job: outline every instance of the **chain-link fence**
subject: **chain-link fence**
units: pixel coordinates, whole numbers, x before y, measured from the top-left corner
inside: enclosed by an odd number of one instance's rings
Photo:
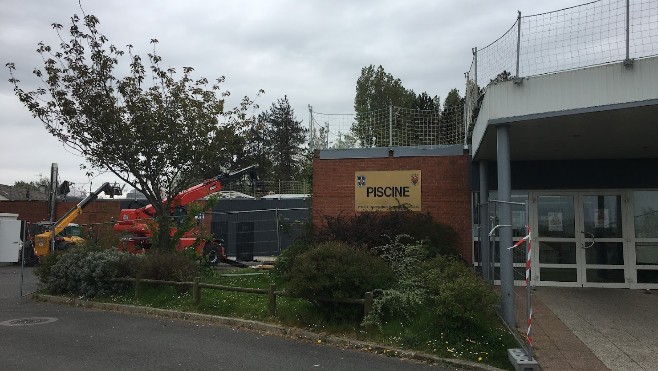
[[[480,102],[489,84],[512,79],[539,75],[622,61],[630,65],[633,59],[658,55],[658,3],[654,0],[599,0],[580,5],[545,13],[523,16],[519,13],[517,19],[505,33],[487,46],[480,48],[473,48],[473,60],[467,73],[465,115],[467,122],[466,128],[471,128],[478,113]]]
[[[383,109],[371,111],[359,115],[353,114],[328,114],[311,111],[312,132],[313,136],[311,142],[315,149],[332,149],[407,146],[425,146],[434,147],[458,144],[462,144],[464,140],[463,112],[462,105],[453,107],[446,107],[434,110],[421,110],[393,106]]]

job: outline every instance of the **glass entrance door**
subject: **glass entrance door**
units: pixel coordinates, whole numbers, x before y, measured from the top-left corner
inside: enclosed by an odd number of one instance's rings
[[[583,286],[625,287],[625,266],[623,233],[624,227],[622,215],[622,196],[618,194],[601,195],[589,194],[580,195],[583,218],[583,240],[581,246],[581,252],[584,256],[584,266],[582,270]]]
[[[624,233],[625,234],[623,198],[621,193],[595,193],[575,192],[567,193],[556,192],[552,193],[537,193],[533,199],[535,223],[537,254],[534,266],[539,268],[533,275],[538,284],[557,286],[627,287]]]

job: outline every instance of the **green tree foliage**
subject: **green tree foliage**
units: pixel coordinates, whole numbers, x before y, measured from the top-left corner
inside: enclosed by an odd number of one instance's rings
[[[286,96],[271,105],[270,109],[259,116],[259,121],[261,121],[264,128],[265,153],[271,162],[271,168],[270,177],[280,180],[298,180],[301,174],[305,151],[302,147],[306,140],[306,134],[307,130],[303,127],[301,121],[296,120],[294,112]]]
[[[244,149],[238,157],[239,167],[242,168],[252,165],[257,165],[256,171],[260,179],[264,180],[268,179],[272,172],[273,164],[271,156],[271,148],[269,140],[269,129],[266,120],[265,113],[261,113],[253,120],[246,124],[242,133],[242,138],[244,138]]]
[[[471,144],[473,129],[479,113],[486,89],[487,88],[480,88],[474,81],[469,79],[467,82],[467,90],[465,100],[469,100],[470,108],[470,115],[469,119],[470,121],[467,134],[466,142]],[[508,71],[504,70],[491,80],[490,79],[488,86],[492,84],[496,84],[507,81],[514,80],[514,76]]]
[[[234,160],[231,143],[236,144],[235,131],[245,120],[254,102],[245,96],[238,108],[225,110],[224,99],[229,93],[220,89],[224,76],[211,83],[207,78],[193,79],[193,67],[182,67],[182,74],[174,68],[161,67],[162,58],[155,51],[156,39],[152,39],[153,52],[148,54],[147,63],[128,46],[127,56],[98,31],[99,20],[94,15],[85,15],[82,19],[75,15],[71,18],[70,37],[62,34],[62,24],[52,24],[62,42],[55,48],[40,42],[37,51],[44,60],[43,69],[36,68],[33,72],[40,79],[42,86],[32,91],[23,91],[13,63],[8,63],[15,94],[31,113],[45,124],[46,129],[65,145],[80,153],[95,168],[108,170],[140,192],[154,205],[159,226],[158,234],[161,248],[171,248],[176,244],[169,236],[169,216],[174,196],[204,178],[208,169],[214,166],[230,166]],[[125,68],[119,66],[125,62],[127,74],[118,76]]]
[[[439,143],[441,138],[441,134],[439,130],[442,120],[440,109],[440,100],[438,96],[432,97],[425,92],[414,97],[410,109],[397,109],[394,117],[395,121],[394,127],[398,130],[393,134],[397,144],[407,146],[433,145]]]
[[[362,68],[360,77],[357,79],[356,90],[354,105],[356,116],[352,129],[355,136],[361,143],[361,145],[368,147],[382,145],[382,143],[388,143],[388,134],[381,130],[374,130],[371,126],[369,112],[377,110],[385,110],[390,104],[400,107],[410,107],[416,98],[415,93],[411,90],[406,89],[399,78],[395,78],[392,74],[386,72],[381,65],[376,68],[373,64]]]
[[[42,190],[47,192],[50,188],[50,180],[40,174],[38,181],[17,181],[14,183],[14,187],[19,188],[29,188]]]
[[[380,292],[373,304],[373,310],[364,322],[381,327],[386,321],[401,319],[411,322],[423,307],[429,307],[436,314],[433,328],[477,337],[495,323],[495,304],[499,301],[496,293],[482,280],[460,261],[451,257],[441,256],[432,257],[432,252],[425,243],[418,243],[408,236],[399,235],[386,244],[375,248],[380,255],[392,268],[397,279],[395,287]]]
[[[425,92],[417,95],[412,104],[411,108],[424,111],[434,111],[440,109],[440,99],[438,96],[432,97]]]
[[[464,100],[460,95],[458,89],[452,89],[448,94],[444,102],[441,118],[441,132],[448,134],[442,137],[442,144],[457,144],[463,142],[463,130],[464,126],[463,121],[463,116]]]

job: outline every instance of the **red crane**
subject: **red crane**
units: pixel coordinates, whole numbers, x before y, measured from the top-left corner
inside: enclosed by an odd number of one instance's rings
[[[151,237],[155,227],[153,217],[155,213],[155,209],[152,204],[136,209],[121,209],[119,221],[113,227],[114,231],[124,235],[119,246],[123,250],[135,253],[143,252],[151,247]],[[222,184],[226,184],[249,173],[252,183],[255,178],[255,166],[251,166],[229,174],[220,175],[202,182],[176,195],[172,201],[169,213],[174,217],[183,215],[185,211],[184,207],[195,201],[218,192],[222,189]],[[195,229],[184,233],[177,245],[177,250],[183,250],[190,247],[194,247],[198,253],[202,255],[207,263],[211,265],[216,265],[221,261],[227,261],[222,240],[213,238],[200,240]],[[174,222],[170,232],[172,236],[176,233],[177,229]]]

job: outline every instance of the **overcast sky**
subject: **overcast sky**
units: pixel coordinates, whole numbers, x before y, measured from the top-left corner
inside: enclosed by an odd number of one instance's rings
[[[585,2],[581,0],[526,1],[518,0],[481,1],[467,0],[384,0],[370,1],[348,0],[244,0],[240,1],[208,0],[169,1],[165,0],[85,0],[83,10],[100,18],[100,31],[119,48],[131,43],[136,53],[144,55],[151,51],[150,38],[158,39],[157,51],[163,58],[164,65],[174,67],[193,66],[197,77],[215,78],[226,75],[225,87],[235,100],[245,95],[254,96],[260,88],[267,93],[258,99],[262,111],[269,108],[272,102],[287,95],[297,117],[307,125],[309,104],[317,111],[327,113],[352,113],[356,82],[362,68],[371,64],[383,66],[387,72],[402,80],[404,86],[418,93],[424,92],[444,98],[450,89],[456,88],[463,94],[465,85],[464,74],[471,66],[471,48],[485,46],[500,36],[514,23],[518,10],[527,15],[555,10]],[[0,184],[13,185],[17,180],[36,181],[40,174],[48,178],[52,162],[59,163],[60,180],[72,181],[88,190],[90,181],[78,167],[85,160],[66,149],[46,131],[42,123],[32,117],[13,94],[8,71],[5,67],[0,82],[0,120],[2,139],[0,150]],[[55,22],[63,24],[66,32],[71,14],[82,14],[77,0],[0,0],[0,60],[2,68],[8,62],[15,62],[17,76],[25,87],[35,87],[37,82],[30,71],[44,65],[35,50],[39,41],[56,46],[58,38],[50,25]],[[95,189],[103,181],[114,181],[115,177],[105,174],[92,179]]]

